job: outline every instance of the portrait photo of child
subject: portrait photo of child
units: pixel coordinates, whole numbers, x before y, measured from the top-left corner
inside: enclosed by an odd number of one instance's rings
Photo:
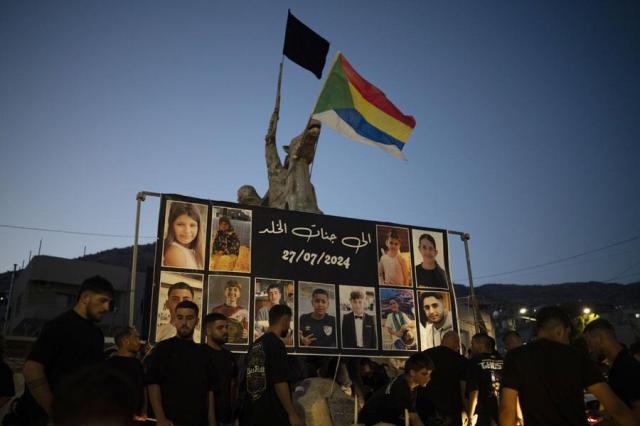
[[[415,269],[414,267],[416,286],[447,290],[449,290],[448,277],[445,269],[447,264],[445,248],[446,234],[442,232],[433,232],[417,229],[411,230]]]
[[[213,271],[250,272],[251,268],[251,236],[252,214],[251,210],[214,206],[213,210],[211,228],[211,249],[209,269]]]
[[[164,233],[162,257],[162,266],[187,269],[204,269],[204,258],[207,214],[208,206],[186,202],[167,200],[165,210]]]
[[[412,280],[412,272],[410,250],[409,230],[405,228],[378,225],[376,226],[378,254],[378,283],[381,285],[406,286],[411,286]]]
[[[324,284],[309,282],[299,282],[298,303],[300,314],[298,325],[299,329],[298,334],[298,341],[300,346],[312,347],[337,348],[336,315],[336,299],[335,286],[332,284]]]
[[[227,317],[228,335],[228,343],[233,344],[248,344],[249,320],[249,308],[250,278],[248,277],[225,275],[215,275],[209,276],[208,287],[208,313],[221,313]]]
[[[379,288],[380,296],[380,305],[381,315],[380,322],[382,330],[382,344],[383,350],[394,350],[413,351],[417,350],[416,321],[414,293],[413,290],[407,289],[385,288]]]
[[[371,287],[340,285],[339,288],[341,321],[341,337],[342,341],[341,346],[346,349],[362,349],[367,350],[378,349],[378,344],[375,297],[375,288]]]

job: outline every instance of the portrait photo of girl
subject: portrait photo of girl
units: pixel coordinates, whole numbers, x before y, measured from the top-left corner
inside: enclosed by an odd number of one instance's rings
[[[204,252],[207,210],[207,206],[203,205],[176,201],[167,201],[165,220],[162,266],[189,269],[203,269],[204,263]]]

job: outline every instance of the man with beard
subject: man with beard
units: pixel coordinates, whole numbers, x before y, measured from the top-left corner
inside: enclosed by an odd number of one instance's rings
[[[156,336],[156,341],[161,341],[175,336],[176,334],[175,320],[176,314],[176,307],[180,302],[185,300],[192,301],[194,300],[194,290],[190,285],[184,282],[176,282],[169,287],[167,296],[167,300],[165,303],[165,308],[169,310],[170,316],[170,320],[168,323],[161,326],[157,329]]]
[[[604,359],[609,368],[608,377],[609,385],[619,398],[625,402],[633,412],[637,422],[640,422],[640,364],[618,340],[613,325],[608,321],[602,318],[598,318],[587,325],[583,333],[591,353],[595,354],[600,359]]]
[[[223,304],[216,306],[211,309],[211,313],[218,313],[222,314],[236,326],[229,330],[228,328],[228,339],[229,343],[237,343],[244,344],[248,343],[248,330],[249,322],[247,309],[237,304],[241,294],[241,285],[237,280],[231,279],[225,284],[224,293],[225,300]]]
[[[217,382],[211,358],[205,349],[193,340],[194,331],[199,320],[199,308],[193,301],[182,301],[176,307],[176,315],[175,324],[177,335],[158,344],[151,355],[147,377],[149,399],[159,426],[186,425],[193,426],[216,425],[214,395],[214,391]]]
[[[118,349],[110,358],[106,360],[107,365],[118,371],[131,381],[136,393],[136,414],[143,415],[145,398],[144,387],[144,374],[142,365],[137,356],[141,346],[140,336],[135,327],[125,327],[117,330],[114,334],[114,339]]]
[[[572,324],[566,313],[556,306],[547,306],[538,310],[536,317],[536,339],[528,344],[513,350],[506,357],[503,368],[500,404],[500,426],[513,426],[516,421],[517,400],[520,399],[525,426],[571,425],[587,425],[584,402],[584,389],[596,397],[619,425],[637,425],[629,408],[618,398],[605,381],[597,367],[586,355],[570,345],[570,339]]]
[[[442,336],[448,331],[453,330],[453,324],[451,312],[445,309],[443,302],[444,297],[444,293],[436,292],[425,292],[420,295],[420,305],[421,309],[420,324],[421,349],[424,350],[430,348],[439,346],[442,340]]]
[[[236,419],[234,411],[238,397],[238,367],[231,352],[223,346],[229,341],[229,335],[227,323],[227,318],[222,313],[211,313],[206,315],[203,321],[203,329],[206,335],[207,341],[204,346],[212,359],[218,381],[217,389],[214,393],[216,419],[219,426],[229,426],[233,425]]]
[[[241,425],[262,426],[269,425],[280,426],[284,425],[299,426],[304,425],[293,405],[288,381],[289,367],[287,360],[287,353],[282,339],[287,335],[293,311],[286,305],[278,304],[269,309],[269,327],[266,333],[254,342],[247,355],[246,384],[246,393],[242,412]]]
[[[110,309],[110,304],[113,298],[114,290],[110,282],[98,275],[85,280],[80,286],[75,307],[45,324],[24,365],[23,373],[25,378],[26,388],[16,410],[26,425],[46,425],[51,414],[53,397],[64,378],[86,366],[103,362],[104,337],[102,332],[96,325]]]

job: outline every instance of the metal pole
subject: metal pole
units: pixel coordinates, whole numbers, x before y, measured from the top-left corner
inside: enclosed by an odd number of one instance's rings
[[[467,268],[472,309],[474,320],[475,333],[488,331],[481,316],[474,288],[469,249],[468,242],[470,238],[469,233],[456,231],[449,231],[449,233],[459,235],[464,245]]]
[[[135,291],[136,285],[137,267],[138,247],[140,219],[141,203],[146,200],[146,196],[155,196],[159,197],[163,194],[153,192],[141,191],[136,196],[137,203],[136,214],[136,219],[132,260],[130,292],[129,326],[134,326]]]
[[[3,330],[3,335],[6,336],[8,327],[9,311],[11,307],[12,303],[12,298],[13,292],[16,273],[17,268],[17,264],[14,262],[14,267],[11,276],[9,292],[5,314]]]
[[[38,256],[40,256],[41,252],[42,244],[43,240],[41,237],[39,244],[38,252]]]

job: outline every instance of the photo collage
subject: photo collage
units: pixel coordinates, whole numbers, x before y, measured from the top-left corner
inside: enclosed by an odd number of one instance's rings
[[[269,329],[269,310],[273,305],[282,304],[289,306],[293,314],[288,334],[282,338],[290,353],[355,355],[365,353],[371,356],[390,355],[400,356],[404,353],[426,349],[438,345],[446,331],[457,329],[455,298],[449,277],[447,235],[445,230],[372,223],[370,228],[375,235],[371,255],[376,248],[376,258],[370,258],[371,278],[353,277],[350,283],[315,282],[297,274],[295,268],[286,276],[272,276],[252,271],[252,240],[260,237],[252,227],[256,215],[261,215],[261,208],[178,196],[164,196],[162,202],[158,230],[159,234],[152,316],[151,342],[157,342],[176,336],[176,306],[186,299],[198,305],[200,322],[208,313],[221,313],[227,318],[229,349],[242,353]],[[207,333],[198,324],[193,338],[198,342],[204,342]],[[283,215],[300,213],[283,211]],[[256,260],[262,253],[253,253]]]

